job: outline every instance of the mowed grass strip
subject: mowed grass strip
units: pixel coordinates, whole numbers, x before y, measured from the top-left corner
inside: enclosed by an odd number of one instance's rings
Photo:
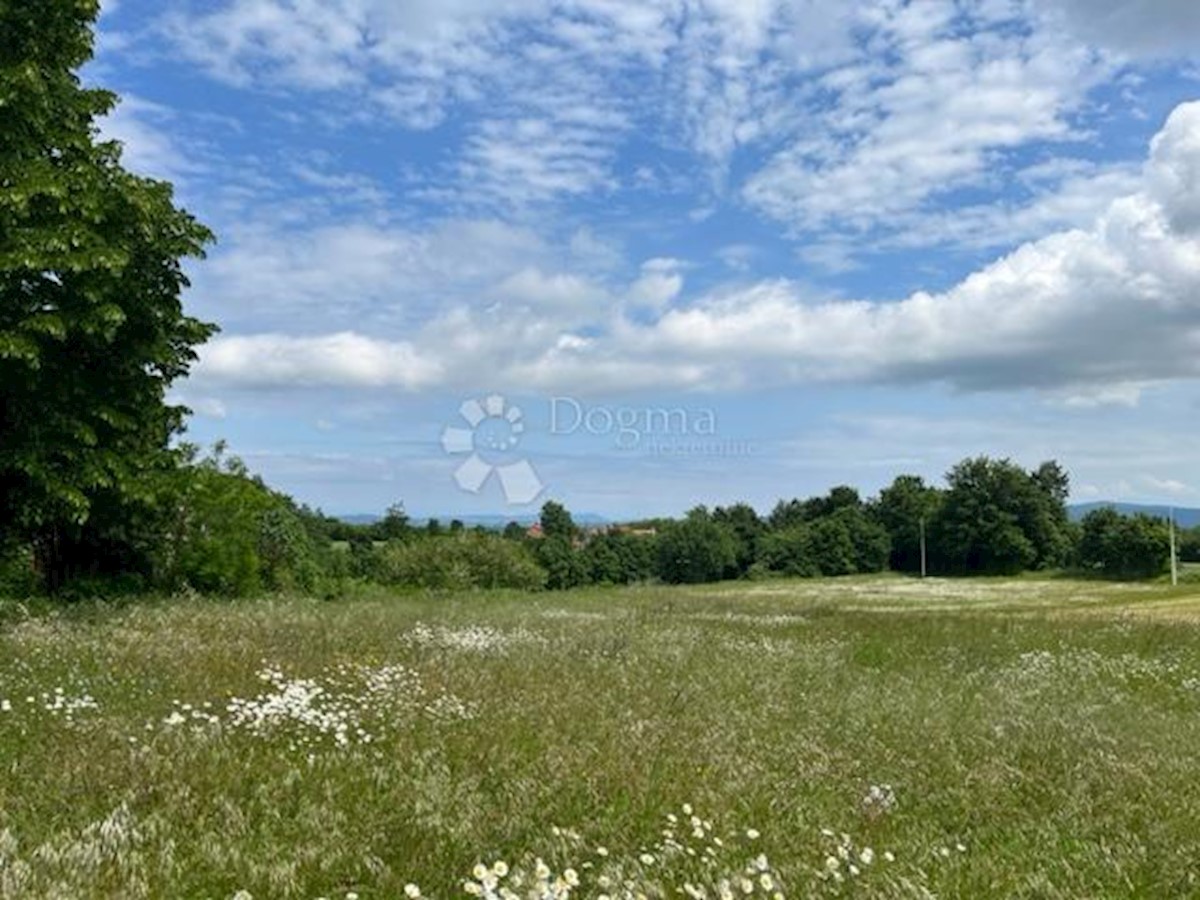
[[[284,598],[232,605],[182,600],[9,619],[0,635],[0,897],[340,897],[397,898],[413,883],[428,897],[458,897],[477,862],[532,869],[534,856],[579,876],[574,896],[620,895],[625,883],[652,895],[741,888],[742,866],[763,853],[770,862],[768,895],[891,897],[1160,897],[1196,895],[1200,854],[1200,642],[1187,610],[1200,610],[1200,589],[1032,579],[929,581],[889,577],[528,595],[372,596],[332,603]]]

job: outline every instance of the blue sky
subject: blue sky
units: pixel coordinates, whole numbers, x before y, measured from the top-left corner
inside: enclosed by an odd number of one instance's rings
[[[1200,504],[1196,425],[1200,394],[1200,6],[1189,0],[559,0],[109,0],[87,78],[125,97],[102,130],[124,143],[128,167],[175,182],[181,202],[217,232],[220,243],[192,271],[189,310],[223,326],[176,395],[194,409],[188,439],[207,444],[221,437],[271,483],[332,513],[376,512],[401,499],[414,515],[524,514],[548,496],[608,517],[679,513],[694,504],[749,501],[760,508],[850,482],[871,493],[904,471],[937,480],[960,457],[987,452],[1030,464],[1057,457],[1073,474],[1074,497]]]

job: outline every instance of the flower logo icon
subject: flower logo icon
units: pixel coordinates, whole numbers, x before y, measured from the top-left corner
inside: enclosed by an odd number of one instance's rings
[[[450,455],[469,455],[456,471],[453,477],[462,490],[476,494],[480,493],[493,473],[497,475],[506,501],[511,505],[528,504],[546,488],[532,465],[524,458],[510,461],[524,431],[523,415],[519,407],[509,404],[503,396],[494,394],[482,400],[471,399],[464,402],[459,409],[460,416],[469,427],[445,427],[441,438],[442,448]]]

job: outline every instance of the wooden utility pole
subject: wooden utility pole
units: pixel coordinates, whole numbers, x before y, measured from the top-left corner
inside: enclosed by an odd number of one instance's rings
[[[920,517],[920,555],[921,577],[923,580],[927,574],[926,547],[925,524],[925,517]]]
[[[1171,569],[1172,586],[1178,586],[1178,569],[1175,526],[1174,517],[1174,510],[1172,506],[1170,509],[1169,522]]]

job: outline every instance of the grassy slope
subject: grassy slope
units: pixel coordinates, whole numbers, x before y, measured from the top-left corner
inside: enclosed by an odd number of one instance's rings
[[[370,599],[329,605],[289,599],[237,605],[178,603],[26,621],[0,630],[0,726],[0,896],[228,897],[243,887],[257,897],[398,897],[409,880],[434,897],[462,896],[461,880],[479,859],[517,862],[527,851],[582,869],[584,896],[599,893],[583,847],[562,848],[550,826],[569,826],[612,851],[604,864],[639,882],[699,882],[713,873],[684,857],[663,874],[662,817],[690,802],[720,830],[761,829],[762,838],[718,853],[737,864],[762,849],[789,895],[986,897],[1181,896],[1197,894],[1195,859],[1200,858],[1200,645],[1195,641],[1200,589],[1019,579],[946,582],[881,578],[559,594]],[[372,738],[343,748],[313,727],[294,725],[259,735],[233,725],[225,703],[273,690],[256,676],[264,664],[322,681]],[[822,827],[875,850],[876,861],[842,884],[817,876],[837,842]],[[894,809],[862,806],[871,784],[894,788]],[[97,708],[50,711],[87,693]],[[195,718],[207,701],[219,725]]]

